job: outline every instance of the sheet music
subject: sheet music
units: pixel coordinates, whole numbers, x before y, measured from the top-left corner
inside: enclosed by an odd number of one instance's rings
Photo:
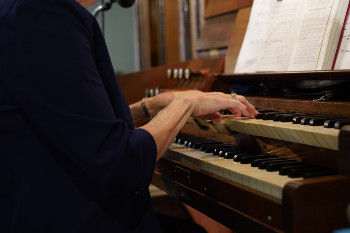
[[[270,10],[267,29],[266,29],[260,54],[258,68],[257,66],[257,71],[284,71],[288,70],[289,62],[293,49],[293,45],[296,38],[295,32],[298,30],[298,23],[297,19],[303,9],[305,1],[286,0],[280,1],[272,0],[270,3]]]
[[[349,16],[347,16],[346,24],[341,42],[340,48],[338,54],[334,69],[350,69],[350,25]]]
[[[329,66],[331,67],[338,42],[340,28],[339,24],[344,21],[345,12],[348,0],[255,0],[253,6],[248,27],[242,47],[236,64],[235,73],[243,73],[265,71],[297,71],[322,69]]]
[[[240,52],[235,69],[234,73],[256,72],[257,64],[259,55],[258,51],[260,51],[263,38],[268,19],[270,6],[269,5],[271,1],[261,0],[254,0],[251,12],[251,17],[250,17],[246,33]]]
[[[323,59],[322,59],[321,53],[325,53],[328,43],[330,38],[326,36],[326,31],[330,29],[330,25],[333,25],[334,18],[329,17],[333,9],[333,5],[336,4],[334,0],[310,0],[306,2],[305,11],[309,13],[303,15],[301,22],[301,28],[299,29],[299,33],[292,57],[291,63],[288,70],[292,71],[309,70],[316,70],[318,63],[322,63]]]

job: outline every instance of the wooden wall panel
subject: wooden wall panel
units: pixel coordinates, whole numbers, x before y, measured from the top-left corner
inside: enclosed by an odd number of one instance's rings
[[[141,69],[146,69],[151,67],[151,39],[150,16],[149,11],[150,13],[149,4],[149,0],[141,0],[143,1],[138,1],[137,4],[139,15],[139,27],[140,53],[141,65]]]
[[[221,48],[226,47],[229,45],[233,30],[237,13],[232,11],[231,13],[218,16],[214,18],[208,19],[206,20],[204,25],[201,31],[200,37],[198,41],[196,46],[196,50],[203,50]]]
[[[160,41],[160,28],[159,11],[159,7],[158,0],[149,0],[149,4],[150,26],[151,30],[150,31],[150,39],[151,37],[150,43],[151,61],[151,65],[152,67],[157,66],[161,64],[161,60],[160,55],[161,55],[160,46],[161,42]]]
[[[207,18],[219,15],[237,10],[243,8],[247,7],[252,5],[253,1],[254,0],[219,0],[221,1],[215,0],[208,0],[207,3],[207,7],[205,13],[205,18]]]
[[[179,38],[180,28],[179,24],[180,20],[179,8],[180,0],[164,0],[164,16],[165,38],[165,59],[167,64],[175,63],[176,62],[180,61],[180,47]]]
[[[248,25],[251,8],[252,7],[247,7],[249,8],[240,9],[238,13],[234,27],[232,32],[231,41],[230,39],[228,50],[225,59],[225,73],[233,73],[237,60],[240,50],[241,46],[243,42],[246,30]]]

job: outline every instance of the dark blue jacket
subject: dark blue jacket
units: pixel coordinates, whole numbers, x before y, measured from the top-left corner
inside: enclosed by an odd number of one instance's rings
[[[134,129],[129,108],[117,83],[105,43],[97,23],[90,13],[74,0],[0,0],[0,232],[70,233],[79,232],[109,233],[124,232],[159,232],[148,189],[155,165],[156,145],[151,135],[146,130]]]

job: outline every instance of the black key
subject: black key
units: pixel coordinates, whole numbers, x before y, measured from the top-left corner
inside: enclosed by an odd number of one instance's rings
[[[289,113],[282,113],[278,114],[273,117],[273,121],[283,121],[281,120],[287,116],[294,116],[292,117],[299,115],[291,112]]]
[[[336,122],[339,121],[350,121],[350,119],[344,117],[343,119],[334,119],[336,118],[329,119],[324,122],[324,127],[327,128],[334,128]]]
[[[311,115],[313,116],[308,116],[302,119],[300,123],[302,125],[307,125],[316,126],[317,121],[322,121],[322,119],[325,119],[326,120],[335,116],[327,116]],[[324,123],[320,124],[323,125],[323,124]]]
[[[271,113],[266,113],[265,116],[264,115],[262,119],[265,120],[273,120],[276,115],[284,114],[286,112],[269,112]]]
[[[254,117],[257,119],[262,119],[264,117],[265,113],[259,113]]]
[[[254,117],[257,119],[263,119],[263,118],[267,113],[272,112],[276,112],[272,110],[265,110],[263,111],[259,111],[259,113]]]
[[[334,124],[334,128],[336,129],[340,129],[345,125],[349,125],[350,124],[350,120],[346,120],[342,121],[338,121]]]
[[[300,124],[300,121],[306,116],[297,116],[293,118],[293,124]]]
[[[180,144],[184,144],[185,141],[191,139],[193,140],[195,138],[185,137],[178,137],[175,139],[175,143]]]
[[[272,163],[268,165],[267,164],[266,170],[270,172],[275,171],[277,171],[281,168],[285,166],[297,165],[301,165],[305,164],[303,162],[293,161],[286,161],[284,162]]]
[[[324,127],[327,128],[334,128],[335,123],[339,120],[329,119],[331,120],[326,120],[324,123]]]
[[[316,166],[317,167],[307,168],[298,168],[290,169],[290,171],[288,173],[288,177],[293,178],[303,177],[305,173],[312,172],[328,170],[327,168]]]
[[[268,161],[261,161],[259,164],[258,168],[261,169],[266,169],[269,164],[284,162],[290,161],[294,161],[295,160],[291,160],[280,158],[277,159]]]
[[[194,142],[191,147],[191,148],[195,149],[199,149],[203,146],[212,144],[216,144],[218,143],[213,141],[209,141],[207,142]]]
[[[276,158],[276,155],[260,154],[258,155],[246,155],[242,157],[240,161],[242,165],[243,164],[248,164],[252,162],[253,160],[257,159],[261,159]]]
[[[305,117],[301,119],[300,124],[303,125],[309,125],[309,123],[312,118],[313,117]]]
[[[310,117],[310,115],[301,115],[299,116],[295,116],[293,119],[293,124],[300,124],[302,119],[305,118]]]
[[[276,111],[274,110],[267,109],[263,110],[262,110],[257,108],[258,112],[261,113],[274,112]]]
[[[205,153],[214,153],[215,148],[216,149],[223,148],[225,146],[227,146],[227,144],[220,144],[218,145],[210,145],[205,148]],[[232,144],[231,146],[233,146]]]
[[[238,146],[230,145],[232,146],[221,146],[223,147],[214,148],[213,155],[220,155],[218,154],[222,151],[226,151],[225,152],[230,150],[230,149],[232,150],[242,148]]]
[[[230,147],[223,147],[214,149],[213,155],[219,155],[217,156],[221,155],[223,156],[225,152],[231,151],[235,151],[241,149],[241,147],[237,146],[234,146]]]
[[[223,110],[221,110],[220,113],[222,115],[233,115],[233,113],[227,109]]]
[[[280,168],[279,173],[279,175],[288,175],[288,174],[291,169],[306,168],[312,168],[316,166],[312,165],[309,165],[305,164],[303,165],[293,165]]]
[[[184,142],[184,146],[191,148],[192,148],[193,145],[197,143],[204,143],[211,142],[210,140],[204,139],[197,139],[193,140],[187,140]]]
[[[200,151],[204,151],[206,153],[212,153],[214,149],[215,146],[222,146],[225,144],[217,142],[216,144],[211,144],[203,145],[200,147]],[[209,151],[211,150],[211,152],[207,152]]]
[[[183,141],[181,140],[180,144],[182,144],[186,147],[188,147],[188,145],[189,143],[194,141],[198,141],[198,137],[197,139],[190,138],[186,138],[188,139],[184,139]]]
[[[296,113],[294,114],[283,114],[281,117],[280,121],[283,122],[293,122],[293,118],[297,116],[305,116],[305,114],[300,114]]]
[[[254,167],[259,167],[260,163],[270,161],[277,161],[275,160],[279,161],[288,160],[285,158],[268,158],[266,159],[255,159],[251,162],[251,166]]]
[[[332,175],[339,174],[337,173],[339,172],[330,170],[326,171],[327,170],[323,171],[318,171],[312,172],[308,172],[303,175],[303,178],[309,178],[323,176]]]
[[[310,120],[309,125],[312,126],[319,126],[324,125],[326,121],[331,120],[341,120],[346,118],[342,117],[336,117],[330,116],[328,117],[316,117]]]
[[[314,118],[310,120],[309,125],[312,126],[319,126],[324,125],[324,122],[328,120],[327,118]]]
[[[260,154],[259,152],[245,151],[241,151],[243,152],[237,153],[232,157],[229,158],[233,158],[233,161],[236,162],[240,162],[242,157],[247,156],[252,156]]]
[[[273,121],[281,121],[282,117],[283,117],[287,114],[278,114],[273,117]]]
[[[222,151],[219,153],[219,157],[224,157],[226,159],[230,159],[234,158],[237,154],[248,154],[253,152],[241,148],[239,149],[227,151]]]
[[[283,115],[280,120],[282,122],[292,122],[294,117],[296,116],[294,115]]]

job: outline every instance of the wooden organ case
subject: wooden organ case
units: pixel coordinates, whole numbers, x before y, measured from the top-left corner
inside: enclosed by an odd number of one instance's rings
[[[262,120],[254,120],[253,127],[249,120],[238,120],[226,118],[222,123],[208,122],[196,119],[190,119],[182,130],[183,134],[229,144],[244,146],[262,153],[273,154],[280,158],[291,158],[299,162],[327,167],[336,174],[307,178],[285,179],[281,181],[271,181],[267,171],[261,171],[257,168],[249,168],[246,172],[227,163],[235,163],[230,159],[210,159],[210,155],[205,155],[197,149],[182,148],[174,146],[159,160],[154,175],[153,184],[185,203],[237,232],[332,232],[332,230],[349,227],[346,211],[350,208],[350,125],[337,129],[322,130],[322,126],[313,127],[308,125],[289,127],[271,120],[261,125]],[[295,82],[299,80],[347,80],[350,73],[346,71],[302,72],[257,74],[249,75],[225,75],[225,73],[231,73],[238,55],[248,21],[251,1],[230,1],[235,3],[234,13],[235,21],[231,40],[225,57],[188,60],[145,70],[119,77],[118,81],[129,103],[133,103],[141,99],[145,94],[145,88],[152,92],[157,89],[164,90],[179,90],[196,89],[204,91],[221,91],[229,93],[228,84],[234,82],[258,81],[263,82]],[[267,109],[280,112],[295,112],[301,114],[329,115],[350,118],[350,102],[341,100],[333,101],[315,101],[311,99],[250,95],[245,97],[258,109]],[[169,69],[185,72],[185,68],[193,71],[189,78],[167,78]]]

